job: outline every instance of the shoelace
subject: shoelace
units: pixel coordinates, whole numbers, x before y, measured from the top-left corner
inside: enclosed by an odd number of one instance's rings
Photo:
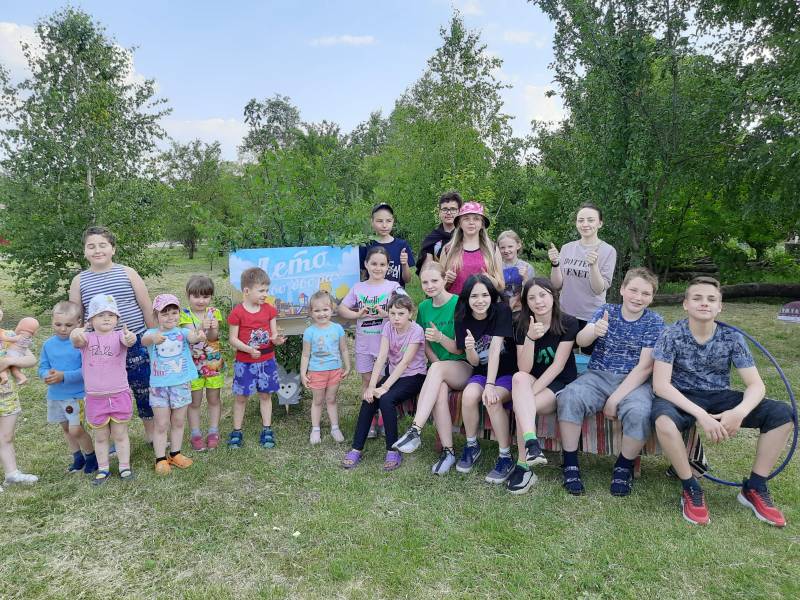
[[[703,505],[704,495],[702,489],[698,488],[691,488],[687,492],[693,505],[699,507]]]
[[[761,490],[757,489],[751,489],[751,491],[758,495],[764,504],[769,507],[774,507],[774,505],[768,490],[766,489]]]

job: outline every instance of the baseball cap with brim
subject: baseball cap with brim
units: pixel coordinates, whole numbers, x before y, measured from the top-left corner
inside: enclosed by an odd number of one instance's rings
[[[153,310],[160,312],[169,306],[173,305],[180,309],[180,301],[175,295],[171,294],[159,294],[154,298],[153,303]]]
[[[110,312],[120,317],[120,312],[115,299],[112,295],[106,294],[99,294],[92,297],[89,303],[87,311],[87,319],[90,319],[103,312]]]
[[[456,218],[455,217],[454,223],[457,227],[460,217],[469,214],[474,214],[479,215],[483,218],[485,227],[489,227],[490,221],[488,217],[484,213],[484,207],[479,203],[470,201],[463,204]]]
[[[371,212],[371,215],[374,215],[377,211],[382,210],[386,210],[394,216],[394,212],[391,206],[387,203],[383,202],[384,203],[379,203],[374,205]]]

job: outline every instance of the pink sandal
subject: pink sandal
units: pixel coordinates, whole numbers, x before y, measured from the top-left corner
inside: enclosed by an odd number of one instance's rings
[[[352,469],[356,467],[362,459],[362,454],[359,450],[351,449],[344,457],[341,464],[342,468],[347,469]]]
[[[401,466],[402,462],[402,454],[397,451],[391,450],[387,452],[383,467],[383,471],[389,472],[394,470]]]

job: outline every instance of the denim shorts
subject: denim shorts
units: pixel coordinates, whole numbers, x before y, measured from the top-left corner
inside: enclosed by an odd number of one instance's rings
[[[150,388],[149,400],[151,408],[163,408],[178,409],[191,404],[191,397],[190,382],[171,386],[155,387]]]
[[[265,393],[276,392],[280,389],[280,385],[277,368],[277,362],[273,359],[269,359],[264,361],[249,363],[234,361],[234,375],[232,387],[232,391],[234,395],[243,396],[248,396],[257,393]]]

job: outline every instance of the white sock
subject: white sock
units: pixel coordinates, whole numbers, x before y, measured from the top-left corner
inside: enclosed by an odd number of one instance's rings
[[[506,447],[504,448],[499,448],[499,455],[504,457],[509,456],[510,456],[510,447]]]
[[[473,446],[477,445],[477,436],[473,437],[467,437],[466,440],[468,446]]]

